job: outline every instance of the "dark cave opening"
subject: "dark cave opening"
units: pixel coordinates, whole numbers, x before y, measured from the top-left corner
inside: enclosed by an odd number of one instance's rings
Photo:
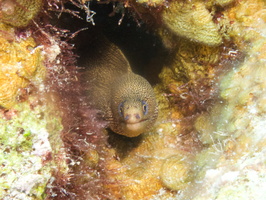
[[[74,51],[78,58],[77,67],[83,58],[90,54],[93,59],[100,55],[95,55],[101,47],[100,47],[103,37],[106,38],[120,48],[131,65],[132,71],[144,77],[153,85],[159,82],[159,74],[166,58],[168,54],[167,50],[163,46],[161,39],[156,34],[154,30],[149,25],[135,19],[132,12],[125,10],[125,15],[121,24],[117,24],[121,18],[121,13],[117,13],[113,16],[109,16],[113,11],[113,6],[118,4],[108,3],[100,4],[92,1],[90,5],[90,9],[97,13],[93,17],[95,25],[86,21],[86,12],[70,3],[65,3],[64,8],[73,11],[78,11],[81,18],[76,17],[72,14],[66,12],[62,12],[59,17],[55,16],[53,20],[53,24],[61,29],[68,30],[72,33],[79,33],[69,41],[69,42],[75,45]],[[108,130],[108,144],[112,148],[116,149],[117,153],[120,158],[124,158],[132,149],[139,145],[143,137],[130,138],[113,133],[111,130]]]
[[[100,3],[95,1],[92,1],[89,6],[90,10],[96,13],[93,17],[94,25],[90,22],[86,21],[87,14],[82,10],[71,4],[66,4],[64,9],[74,10],[78,11],[81,18],[76,17],[68,13],[62,13],[60,17],[54,21],[57,27],[70,30],[73,34],[74,33],[82,29],[86,29],[79,32],[70,42],[75,45],[75,51],[80,59],[89,51],[93,51],[93,47],[97,46],[97,40],[101,39],[102,35],[120,48],[128,60],[133,71],[134,72],[144,77],[153,85],[159,82],[158,74],[160,72],[167,54],[167,50],[163,46],[161,40],[148,25],[134,18],[133,14],[128,9],[124,8],[125,15],[120,25],[118,23],[122,16],[122,13],[114,13],[115,6],[118,7],[119,2]]]

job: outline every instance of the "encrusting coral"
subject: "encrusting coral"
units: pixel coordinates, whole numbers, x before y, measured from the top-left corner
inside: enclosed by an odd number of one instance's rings
[[[11,108],[17,101],[18,96],[22,89],[26,87],[30,84],[37,85],[42,83],[45,76],[45,69],[43,65],[43,57],[41,51],[42,47],[37,45],[32,37],[16,38],[13,28],[7,25],[1,24],[0,25],[1,32],[0,37],[1,44],[0,55],[0,80],[1,84],[0,89],[0,106],[7,108]]]
[[[228,197],[236,199],[251,199],[249,198],[261,199],[265,199],[265,194],[260,192],[265,184],[266,169],[264,164],[265,162],[265,145],[266,141],[265,134],[265,103],[264,105],[265,97],[264,93],[266,80],[261,74],[265,74],[265,62],[260,58],[265,56],[263,49],[265,48],[265,42],[258,43],[254,42],[248,53],[249,55],[245,62],[235,69],[226,74],[220,84],[222,104],[220,103],[215,104],[210,113],[204,120],[200,120],[201,116],[197,118],[195,126],[201,135],[201,141],[208,147],[198,155],[197,165],[201,167],[200,173],[195,182],[201,180],[202,187],[196,184],[192,187],[197,187],[200,189],[193,195],[189,195],[188,192],[192,188],[188,188],[185,193],[186,197],[189,196],[193,199],[200,199],[199,196],[205,199],[210,199],[214,198],[221,199],[227,199]],[[210,184],[215,184],[217,188],[210,188],[204,192],[200,190]],[[203,158],[209,163],[201,164]],[[266,38],[256,38],[263,41]],[[219,177],[216,180],[212,177]]]
[[[212,65],[215,73],[221,66],[226,69],[223,73],[219,73],[219,80],[213,76],[209,79],[220,89],[216,93],[216,99],[207,110],[198,115],[192,123],[199,136],[200,141],[203,145],[200,151],[195,156],[194,164],[190,166],[194,177],[180,192],[176,197],[182,199],[226,199],[230,198],[237,199],[265,199],[265,194],[261,192],[265,182],[265,177],[266,171],[264,166],[265,156],[265,116],[264,102],[265,78],[262,74],[265,74],[265,55],[264,51],[265,47],[265,2],[257,0],[256,2],[247,0],[236,3],[222,11],[222,16],[219,22],[226,29],[226,33],[235,44],[234,50],[226,52],[229,57],[224,57],[224,52],[218,49],[218,60],[214,59],[210,59],[207,63]],[[180,71],[177,64],[174,69],[164,68],[165,72],[172,73],[165,79],[170,83]],[[245,59],[235,59],[239,56],[239,51],[245,54]],[[166,184],[170,189],[174,189],[179,184],[173,185]],[[172,95],[168,99],[175,97],[177,91],[171,90]],[[198,79],[194,79],[194,84],[199,84]],[[169,177],[171,183],[176,180]],[[211,60],[219,62],[211,64]],[[163,197],[162,193],[156,197]],[[186,71],[182,71],[182,73],[186,75]],[[179,110],[178,106],[175,110]]]
[[[142,4],[146,4],[150,6],[155,6],[162,5],[168,2],[166,1],[168,0],[138,0],[137,3]]]
[[[219,32],[219,26],[213,22],[211,14],[205,6],[204,2],[200,1],[172,1],[167,9],[166,7],[162,14],[162,19],[165,25],[174,33],[178,35],[197,42],[212,46],[219,46],[222,42],[222,36]]]
[[[42,0],[1,0],[0,3],[0,22],[2,22],[10,25],[16,27],[24,27],[28,25],[36,16],[39,11],[41,10],[42,6]]]
[[[214,3],[219,5],[222,6],[226,6],[234,2],[236,0],[215,0]]]
[[[166,159],[162,166],[160,173],[160,177],[164,185],[165,186],[174,190],[183,190],[190,182],[193,178],[193,173],[191,164],[192,162],[188,160],[184,154],[178,154],[180,155],[175,155],[170,157]]]

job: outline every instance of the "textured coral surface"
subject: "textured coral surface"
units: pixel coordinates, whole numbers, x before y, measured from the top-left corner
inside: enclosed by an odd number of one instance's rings
[[[9,25],[17,27],[24,27],[28,25],[34,18],[35,17],[42,7],[42,0],[1,0],[0,3],[0,21]]]
[[[235,43],[233,47],[225,43],[223,49],[219,48],[205,51],[210,53],[205,54],[200,49],[196,49],[197,55],[193,54],[194,50],[187,50],[187,54],[178,54],[173,60],[182,60],[164,68],[161,77],[169,91],[173,94],[169,97],[174,101],[188,98],[189,87],[179,87],[188,81],[193,81],[194,89],[197,89],[197,84],[201,85],[200,78],[205,77],[205,83],[210,81],[208,85],[219,90],[216,94],[216,100],[207,108],[207,112],[203,109],[193,122],[195,130],[202,145],[201,150],[197,153],[192,161],[190,182],[183,187],[175,188],[177,184],[173,185],[168,184],[176,181],[176,175],[182,167],[173,171],[172,179],[168,175],[166,186],[172,189],[179,189],[181,193],[176,196],[180,199],[251,199],[249,198],[261,199],[265,199],[265,194],[260,192],[265,185],[265,169],[264,165],[265,147],[265,115],[264,106],[265,77],[261,74],[265,74],[265,54],[263,49],[265,48],[265,5],[263,1],[250,1],[246,0],[232,4],[220,13],[217,23],[225,27],[225,31],[224,40],[229,39]],[[156,198],[164,198],[165,193],[161,192]],[[200,62],[198,58],[205,55],[209,55]],[[181,106],[176,108],[186,114],[187,108],[184,112]],[[238,57],[241,53],[245,54],[245,59]],[[203,63],[204,68],[193,67]],[[185,60],[190,55],[194,55],[192,59]],[[198,104],[196,107],[192,106],[193,110],[197,112]],[[170,163],[168,172],[172,171]],[[195,44],[191,49],[195,48],[199,44]],[[209,71],[205,76],[201,72],[205,72]],[[181,44],[177,49],[183,48]],[[182,181],[186,180],[184,175]],[[214,77],[219,74],[219,78]],[[209,90],[199,90],[205,92]],[[192,95],[196,97],[192,90]],[[223,73],[219,70],[224,69]],[[223,51],[227,48],[227,52]]]
[[[1,47],[0,52],[0,80],[1,84],[0,89],[0,106],[6,108],[10,108],[15,104],[20,91],[20,89],[27,87],[30,83],[38,85],[41,83],[45,76],[45,69],[42,62],[41,46],[37,46],[33,38],[31,37],[20,38],[16,38],[13,28],[3,24],[0,24],[1,29],[0,40]]]
[[[162,16],[164,24],[172,31],[176,34],[180,36],[185,37],[189,39],[212,46],[216,46],[221,44],[222,38],[218,30],[220,28],[213,22],[211,14],[206,7],[203,1],[173,1],[168,8],[164,10],[164,12]]]

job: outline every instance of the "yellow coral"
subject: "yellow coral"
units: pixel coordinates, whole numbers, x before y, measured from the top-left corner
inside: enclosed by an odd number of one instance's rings
[[[191,164],[187,158],[182,155],[175,155],[166,159],[163,165],[162,166],[160,173],[160,177],[165,186],[172,190],[181,190],[187,187],[187,186],[190,182],[192,180],[193,174],[191,168]]]
[[[1,0],[0,3],[0,22],[1,22],[17,27],[23,27],[28,25],[31,20],[35,17],[40,10],[42,6],[42,0]]]
[[[205,143],[214,143],[217,148],[216,152],[220,152],[219,163],[217,166],[235,165],[244,158],[252,157],[264,150],[266,141],[265,136],[265,101],[266,97],[265,93],[266,83],[265,75],[266,71],[265,63],[266,53],[265,54],[266,44],[265,36],[262,32],[266,29],[265,22],[265,2],[258,0],[255,1],[247,0],[239,2],[240,3],[224,12],[225,18],[229,17],[233,22],[229,33],[233,39],[237,44],[240,51],[245,51],[248,55],[244,61],[236,68],[227,73],[221,80],[220,85],[220,96],[223,100],[223,105],[217,102],[208,114],[201,115],[196,121],[194,126],[200,132],[201,140]]]
[[[161,182],[158,176],[162,161],[153,157],[155,151],[163,148],[161,144],[157,134],[153,134],[145,136],[140,143],[137,148],[135,148],[130,151],[128,151],[129,144],[124,145],[125,141],[121,140],[116,140],[116,145],[121,146],[115,150],[114,154],[119,155],[121,151],[125,155],[120,157],[120,162],[111,160],[106,163],[108,171],[112,173],[110,176],[117,181],[119,181],[119,185],[111,184],[113,185],[106,185],[116,197],[116,199],[122,198],[130,200],[139,199],[143,199],[148,198],[155,194],[162,186]]]
[[[253,0],[255,1],[248,0],[238,1],[238,3],[233,7],[231,7],[223,12],[224,18],[220,22],[221,26],[227,27],[228,36],[229,35],[239,47],[241,49],[246,51],[248,46],[252,42],[257,42],[262,43],[257,39],[265,37],[263,32],[266,20],[266,16],[265,1],[263,0]]]
[[[177,35],[188,38],[188,39],[202,43],[212,46],[216,46],[222,44],[222,38],[218,30],[218,26],[212,21],[212,17],[210,13],[206,8],[203,2],[198,1],[194,2],[188,1],[187,2],[181,1],[173,1],[168,8],[164,9],[162,16],[163,20],[167,27],[171,30]]]
[[[110,189],[111,191],[117,199],[121,198],[130,200],[141,199],[148,199],[157,194],[158,191],[163,187],[163,183],[160,179],[160,173],[161,167],[166,158],[170,155],[175,155],[180,153],[180,150],[173,148],[174,143],[176,143],[177,138],[173,137],[173,133],[169,133],[168,136],[172,136],[168,141],[168,138],[155,133],[151,133],[149,134],[145,134],[142,139],[138,144],[136,148],[128,150],[129,144],[119,144],[124,141],[117,140],[115,141],[118,146],[123,146],[120,150],[120,147],[113,152],[116,156],[121,150],[125,155],[120,157],[120,161],[111,160],[106,163],[107,165],[108,173],[110,172],[112,174],[108,176],[113,178],[114,182],[118,182],[120,184],[109,184],[105,186]],[[161,125],[159,128],[160,129],[164,128]]]
[[[162,189],[162,185],[156,174],[158,174],[158,167],[159,165],[154,162],[150,165],[149,163],[145,163],[147,164],[141,168],[137,168],[136,167],[135,172],[140,173],[140,174],[132,174],[131,179],[131,183],[127,185],[127,186],[123,188],[124,195],[128,200],[143,199],[151,197],[151,196],[156,194],[156,190],[157,192],[161,187]],[[143,176],[139,177],[136,176],[140,176],[141,173],[142,175]]]
[[[233,0],[216,0],[215,3],[221,6],[225,6],[230,4],[231,3],[235,1]]]
[[[137,3],[145,3],[149,5],[150,6],[156,6],[164,4],[166,1],[164,0],[138,0]]]
[[[184,93],[184,94],[188,91],[180,91],[178,88],[182,85],[190,81],[193,82],[198,80],[207,78],[211,80],[214,75],[213,70],[213,66],[219,62],[220,56],[220,49],[217,47],[213,47],[200,44],[196,43],[192,43],[187,41],[180,41],[175,53],[172,58],[172,62],[170,66],[165,66],[160,74],[160,77],[165,87],[169,89],[170,92],[175,94]],[[207,79],[205,82],[207,83]]]
[[[200,135],[200,139],[203,144],[207,143],[211,143],[213,142],[211,137],[215,129],[214,125],[210,122],[209,118],[210,118],[209,114],[202,114],[204,115],[200,115],[195,122],[194,126],[199,133]]]
[[[41,52],[41,48],[36,45],[33,38],[30,37],[19,41],[10,41],[3,36],[0,39],[1,48],[0,46],[0,106],[7,108],[11,108],[15,104],[17,95],[19,94],[19,90],[27,86],[30,82],[35,84],[43,79],[44,73],[44,68],[41,61],[42,57]],[[12,28],[2,25],[1,25],[0,29],[8,34],[12,35]]]

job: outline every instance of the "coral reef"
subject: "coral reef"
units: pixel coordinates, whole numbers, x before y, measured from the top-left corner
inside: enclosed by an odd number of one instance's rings
[[[236,199],[251,199],[249,198],[261,199],[265,199],[265,194],[258,192],[265,186],[265,175],[266,173],[264,164],[265,160],[265,131],[263,127],[265,126],[265,111],[263,102],[265,98],[264,92],[265,84],[265,78],[261,77],[265,70],[265,62],[261,58],[265,56],[263,50],[265,47],[265,42],[256,43],[256,41],[248,51],[248,58],[237,68],[227,73],[220,82],[220,95],[223,103],[218,103],[214,106],[209,114],[205,114],[197,119],[195,125],[201,136],[201,141],[209,147],[199,154],[197,164],[200,168],[200,176],[196,177],[196,181],[201,180],[203,186],[193,185],[200,189],[193,195],[187,195],[190,188],[185,192],[184,199],[188,196],[192,199],[227,199],[228,197]],[[213,184],[217,185],[203,192],[199,190],[209,184]],[[257,38],[261,41],[266,41],[262,38]],[[205,163],[201,161],[204,157]],[[218,177],[217,181],[214,177]],[[265,29],[266,27],[260,27]]]
[[[107,123],[97,117],[97,111],[90,107],[91,103],[85,94],[76,65],[76,57],[69,41],[77,34],[37,20],[33,26],[26,27],[38,13],[43,1],[1,0],[0,5],[1,28],[0,35],[0,103],[3,108],[0,112],[0,165],[0,198],[5,200],[14,199],[75,199],[79,200],[90,199],[191,199],[196,200],[221,199],[266,199],[264,190],[266,181],[265,154],[266,135],[265,128],[265,89],[266,85],[265,52],[266,47],[265,30],[265,0],[260,0],[164,1],[122,1],[125,10],[130,5],[130,11],[145,21],[156,20],[149,29],[160,36],[167,52],[166,60],[160,73],[160,82],[154,88],[158,102],[159,116],[154,128],[134,139],[115,134],[105,129]],[[65,1],[82,10],[76,11],[66,8],[63,1],[58,3],[51,1],[44,3],[46,11],[55,10],[62,18],[66,12],[82,19],[81,11],[88,15],[92,12],[84,1]],[[14,20],[7,17],[16,12]]]
[[[265,132],[263,127],[265,115],[263,103],[264,99],[265,79],[260,75],[264,73],[265,64],[264,59],[265,37],[264,33],[265,29],[265,3],[262,1],[253,2],[248,0],[237,3],[223,11],[220,23],[227,29],[226,33],[235,44],[235,46],[227,47],[224,44],[224,49],[229,48],[234,48],[226,53],[218,48],[216,53],[212,49],[208,54],[210,59],[204,60],[205,65],[211,64],[201,71],[205,72],[211,69],[213,75],[206,75],[213,84],[211,86],[217,85],[219,90],[213,97],[216,98],[209,106],[201,111],[192,122],[202,144],[202,146],[196,154],[194,160],[190,161],[184,165],[192,164],[190,169],[194,177],[190,180],[189,184],[183,185],[183,189],[176,188],[180,182],[178,182],[173,185],[169,184],[177,180],[173,174],[169,181],[164,183],[168,188],[179,190],[180,194],[176,195],[176,198],[183,199],[248,199],[252,198],[259,199],[264,199],[265,195],[261,191],[265,184],[265,168],[263,164],[265,153]],[[178,90],[169,86],[176,82],[176,86],[180,85],[185,82],[193,80],[194,89],[198,89],[196,84],[201,84],[200,79],[202,75],[195,78],[189,75],[189,66],[193,66],[192,62],[187,66],[188,70],[180,70],[180,64],[170,64],[171,67],[165,67],[161,75],[163,81],[171,92],[169,100],[180,94]],[[176,107],[175,112],[181,110],[183,114],[195,115],[197,112],[197,108],[191,114],[190,110]],[[154,198],[163,198],[166,192],[162,192]],[[239,58],[239,52],[245,53],[245,59]],[[182,53],[173,59],[183,59]],[[172,174],[179,173],[177,168]],[[204,55],[199,50],[197,55]],[[197,56],[194,54],[193,58],[197,61]],[[193,69],[197,72],[199,68],[195,67]],[[194,97],[195,90],[191,92]],[[193,50],[188,52],[193,55]],[[157,87],[160,91],[163,88]],[[214,78],[219,74],[219,78]],[[221,68],[225,71],[220,72]],[[184,74],[187,79],[183,78]],[[181,84],[176,81],[180,80]],[[246,9],[249,7],[254,9]],[[189,89],[186,84],[186,89]],[[196,107],[201,103],[199,102]],[[183,105],[179,103],[177,105]]]

